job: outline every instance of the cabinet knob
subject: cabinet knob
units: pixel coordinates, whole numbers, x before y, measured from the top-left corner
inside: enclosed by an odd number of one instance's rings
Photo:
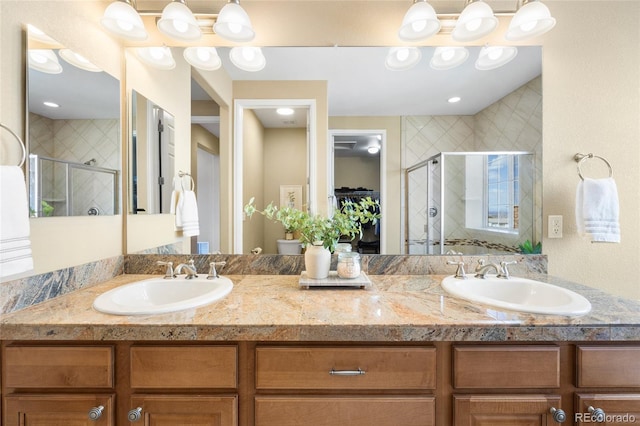
[[[555,407],[551,407],[553,408],[550,408],[550,412],[552,415],[554,421],[558,423],[562,423],[567,420],[566,419],[567,417],[565,412],[561,409],[556,409]]]
[[[593,406],[589,406],[587,409],[588,411],[591,415],[591,420],[597,422],[597,423],[601,423],[605,421],[606,415],[604,411],[600,408],[594,408]]]
[[[104,408],[103,406],[99,406],[97,407],[93,407],[89,410],[88,417],[91,420],[98,420],[101,416],[103,412]]]
[[[139,420],[140,420],[141,416],[142,408],[140,407],[136,407],[138,408],[133,409],[128,412],[128,420],[131,422],[135,422]]]

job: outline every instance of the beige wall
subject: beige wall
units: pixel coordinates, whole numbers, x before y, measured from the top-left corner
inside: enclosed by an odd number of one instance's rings
[[[248,109],[244,111],[243,130],[243,193],[242,204],[243,206],[249,201],[251,197],[255,197],[255,204],[258,209],[262,210],[265,205],[265,197],[263,191],[264,170],[265,166],[263,159],[265,140],[265,130],[253,111]],[[243,253],[248,254],[253,248],[262,247],[264,239],[264,219],[261,215],[257,214],[250,219],[245,219],[243,223]]]
[[[263,174],[263,191],[265,203],[273,202],[280,207],[280,185],[300,185],[303,189],[303,200],[306,200],[306,179],[307,173],[306,168],[307,146],[306,128],[286,128],[284,129],[266,129],[263,159],[264,167]],[[280,224],[270,221],[266,221],[264,229],[264,239],[263,248],[265,253],[277,253],[277,247],[276,240],[284,238],[284,229]]]
[[[334,159],[335,170],[334,171],[334,183],[336,188],[345,187],[353,188],[362,187],[375,191],[380,191],[380,160],[377,155],[376,157],[338,157]]]
[[[640,1],[580,1],[544,0],[559,23],[551,32],[529,43],[543,45],[543,157],[543,189],[544,221],[549,214],[561,214],[565,217],[564,239],[543,239],[544,252],[549,255],[549,273],[640,299],[640,287],[635,269],[640,257],[640,169],[638,165],[640,158],[640,33]],[[123,59],[116,41],[104,33],[97,23],[108,1],[4,1],[0,3],[2,61],[0,65],[0,121],[23,135],[23,96],[21,24],[30,21],[118,77]],[[243,4],[251,17],[257,34],[255,45],[339,45],[343,46],[394,45],[398,43],[396,30],[408,5],[403,1],[364,2],[360,1],[319,1],[279,2],[246,0]],[[109,217],[32,220],[32,238],[37,271],[47,271],[121,253],[121,216]],[[621,202],[622,243],[593,245],[577,236],[573,214],[577,173],[572,157],[577,152],[593,152],[606,158],[613,164]],[[388,168],[387,182],[390,192],[399,187],[400,165]],[[505,43],[501,36],[508,21],[501,17],[499,32],[475,43],[480,45],[486,42]],[[59,237],[70,251],[51,253],[48,241]],[[2,143],[2,158],[18,158],[18,147],[6,148]],[[436,36],[427,43],[436,45],[450,43],[449,36]],[[320,149],[317,161],[326,164],[326,151]],[[326,120],[317,124],[320,131],[327,128]],[[87,245],[85,235],[100,243]],[[231,169],[226,169],[224,175],[231,180]],[[326,111],[326,101],[317,109]],[[230,124],[228,109],[224,120]],[[326,134],[317,141],[326,143]],[[229,90],[222,94],[230,99]]]

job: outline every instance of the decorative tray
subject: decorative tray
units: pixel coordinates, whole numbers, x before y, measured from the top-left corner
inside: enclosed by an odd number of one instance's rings
[[[328,277],[323,279],[314,279],[307,277],[306,271],[303,271],[299,280],[300,287],[307,289],[313,287],[351,287],[368,288],[371,284],[371,282],[364,272],[361,272],[359,277],[350,279],[337,277],[337,271],[330,271]]]

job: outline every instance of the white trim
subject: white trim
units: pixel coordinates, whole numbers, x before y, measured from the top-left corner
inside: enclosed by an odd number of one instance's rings
[[[243,208],[245,200],[243,200],[243,184],[242,180],[243,174],[243,123],[244,109],[274,108],[282,106],[301,107],[308,107],[309,111],[308,165],[309,190],[308,199],[310,212],[314,213],[317,205],[317,187],[316,162],[311,160],[317,157],[317,134],[316,99],[235,99],[234,104],[234,119],[233,130],[234,134],[233,155],[233,190],[233,254],[243,254],[243,245],[242,226],[244,218]]]
[[[333,142],[335,136],[358,135],[382,135],[380,155],[380,211],[381,215],[380,228],[380,254],[386,254],[386,247],[385,243],[387,238],[388,218],[387,211],[388,207],[385,202],[386,198],[387,183],[386,174],[387,152],[387,129],[330,129],[328,133],[327,154],[327,193],[329,197],[332,197],[334,189],[334,163]],[[333,203],[327,198],[328,207],[327,211],[331,214],[332,212]]]

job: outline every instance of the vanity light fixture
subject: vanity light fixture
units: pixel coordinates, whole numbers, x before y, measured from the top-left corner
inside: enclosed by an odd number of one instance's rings
[[[48,35],[38,28],[31,24],[27,24],[28,33],[28,37],[49,45],[57,46],[60,44]]]
[[[517,54],[517,48],[514,46],[484,46],[481,50],[475,64],[476,69],[481,70],[491,70],[503,66],[515,58]]]
[[[523,4],[518,10],[511,20],[509,27],[505,35],[505,39],[512,41],[521,41],[544,34],[553,28],[557,21],[552,17],[548,7],[541,2],[532,0],[528,1],[524,0]]]
[[[65,61],[74,66],[80,69],[91,72],[102,72],[102,69],[101,69],[92,63],[83,56],[74,52],[69,49],[60,49],[58,53]]]
[[[446,70],[454,68],[460,65],[466,61],[469,55],[469,52],[467,48],[461,46],[449,47],[441,47],[436,48],[433,56],[430,62],[430,66],[434,69],[439,70]]]
[[[266,60],[260,47],[248,46],[238,46],[231,49],[229,53],[230,59],[234,65],[242,70],[250,72],[256,72],[262,70],[266,65]]]
[[[241,7],[238,0],[230,0],[220,11],[213,27],[215,33],[227,40],[237,42],[245,42],[253,40],[255,36],[249,17],[245,10]]]
[[[216,70],[220,68],[222,64],[221,60],[215,47],[187,47],[182,54],[188,63],[196,68],[204,70]]]
[[[157,23],[158,30],[169,37],[181,41],[191,41],[200,39],[202,34],[201,30],[196,19],[191,11],[184,2],[184,0],[174,0],[165,7],[160,18]]]
[[[488,4],[481,0],[470,0],[460,15],[451,34],[453,39],[460,42],[476,40],[485,36],[492,32],[498,26],[498,20],[494,15],[493,11]]]
[[[28,54],[28,60],[29,68],[48,74],[57,74],[61,73],[63,69],[59,62],[58,58],[54,51],[50,49],[29,49]]]
[[[397,70],[406,70],[411,68],[417,64],[420,60],[422,55],[421,51],[416,47],[392,47],[387,54],[385,61],[385,65],[387,69],[396,71]]]
[[[135,8],[131,5],[130,0],[116,0],[107,7],[101,19],[101,23],[106,29],[114,34],[126,39],[136,41],[146,40],[148,36],[141,18]]]
[[[170,49],[165,46],[160,47],[140,47],[135,50],[136,54],[142,61],[151,66],[161,70],[170,70],[175,68],[176,64]]]
[[[403,19],[398,35],[401,40],[408,41],[417,41],[426,39],[437,33],[441,29],[441,24],[433,7],[425,0],[415,0],[413,4],[406,13]]]

